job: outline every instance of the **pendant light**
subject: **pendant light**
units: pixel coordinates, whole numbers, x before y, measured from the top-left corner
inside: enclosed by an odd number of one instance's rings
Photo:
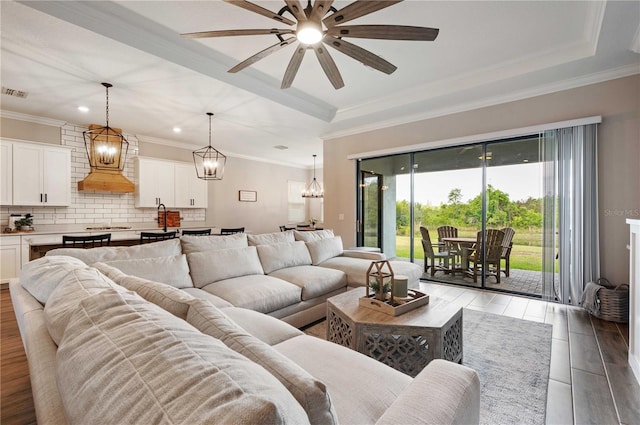
[[[213,113],[208,112],[209,120],[209,145],[193,152],[193,157],[198,179],[209,180],[222,180],[227,157],[211,146],[211,119]]]
[[[102,84],[106,90],[106,126],[100,126],[92,123],[87,130],[83,132],[84,141],[90,165],[92,169],[108,170],[124,170],[124,167],[129,144],[125,137],[121,134],[121,130],[109,127],[109,89],[113,84],[103,82]]]
[[[307,186],[306,190],[302,192],[302,198],[323,198],[323,190],[321,186],[318,182],[316,178],[316,154],[313,154],[313,178],[309,185]]]

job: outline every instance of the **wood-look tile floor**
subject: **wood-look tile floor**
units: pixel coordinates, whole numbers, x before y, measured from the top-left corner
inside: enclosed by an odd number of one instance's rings
[[[455,286],[422,282],[421,288],[430,294],[444,298],[463,307],[522,319],[553,324],[552,350],[547,402],[547,424],[640,424],[640,389],[628,365],[628,327],[592,318],[581,309],[487,291],[463,288]],[[0,291],[0,366],[0,423],[4,425],[15,424],[35,424],[35,418],[27,363],[7,288]]]
[[[626,425],[640,424],[640,388],[628,364],[628,326],[605,321],[592,317],[581,308],[550,303],[538,300],[502,294],[496,292],[421,281],[421,289],[432,295],[446,299],[465,308],[549,324],[553,325],[551,362],[547,398],[546,424],[622,424]]]

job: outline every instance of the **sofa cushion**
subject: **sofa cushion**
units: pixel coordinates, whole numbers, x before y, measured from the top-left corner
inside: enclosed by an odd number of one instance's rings
[[[182,254],[180,243],[179,239],[171,239],[147,244],[117,247],[99,247],[87,249],[79,248],[59,248],[47,252],[45,256],[54,255],[66,255],[77,258],[88,264],[92,264],[96,262],[101,262],[117,260],[137,259],[158,257],[173,256]]]
[[[331,258],[339,256],[342,254],[343,248],[342,240],[340,236],[315,240],[306,243],[308,249],[310,253],[313,265],[317,265]]]
[[[94,268],[86,268],[72,270],[61,281],[51,295],[44,308],[45,317],[47,328],[51,337],[55,343],[59,345],[65,330],[70,319],[73,314],[82,300],[90,296],[108,289],[124,290]]]
[[[294,284],[272,277],[264,275],[249,275],[240,277],[222,280],[205,286],[202,289],[214,295],[221,297],[235,306],[249,309],[264,313],[269,313],[299,302],[301,301],[301,288]]]
[[[120,270],[126,274],[135,276],[150,280],[167,284],[179,288],[194,287],[189,272],[189,267],[186,259],[186,255],[182,254],[177,256],[159,257],[140,259],[122,260],[106,261],[104,263]]]
[[[263,275],[264,273],[255,246],[232,249],[224,249],[191,253],[187,255],[187,258],[192,279],[195,286],[201,288],[211,283],[226,279],[248,275]]]
[[[284,232],[278,232],[263,234],[256,234],[258,235],[249,234],[247,235],[248,241],[249,246],[265,245],[278,243],[295,242],[293,231],[286,231]]]
[[[221,235],[202,236],[184,235],[180,237],[180,242],[182,246],[182,252],[187,254],[198,252],[225,249],[242,248],[248,246],[247,237],[246,233],[238,233],[238,234],[219,236]]]
[[[232,307],[233,305],[227,301],[217,296],[210,293],[199,288],[183,288],[182,291],[196,298],[201,299],[208,301],[216,307],[221,308]]]
[[[311,241],[334,237],[333,229],[327,229],[325,230],[303,231],[294,230],[294,237],[296,241],[300,241],[309,242]]]
[[[271,273],[270,276],[278,278],[297,285],[302,288],[302,300],[309,300],[342,288],[347,288],[347,277],[345,273],[339,270],[307,265],[308,266],[300,266],[284,268]]]
[[[257,245],[258,253],[265,275],[277,270],[288,267],[307,265],[311,265],[311,258],[308,250],[304,242],[300,241],[294,242],[277,243],[268,245]]]
[[[308,335],[302,335],[287,340],[273,347],[299,365],[317,379],[325,383],[329,392],[340,423],[347,424],[374,424],[404,389],[410,384],[412,378],[371,358],[345,347]],[[425,392],[424,397],[430,397]]]
[[[194,300],[188,312],[187,321],[202,332],[222,341],[225,345],[263,367],[284,385],[306,411],[310,422],[314,424],[333,424],[337,422],[330,398],[323,383],[315,379],[296,364],[264,342],[246,332],[219,310],[208,303],[201,300]]]
[[[87,268],[86,264],[80,260],[72,257],[64,256],[46,256],[25,264],[20,271],[20,281],[22,286],[35,298],[40,302],[45,304],[52,293],[70,271],[81,268]]]
[[[300,330],[279,319],[248,309],[236,307],[222,308],[225,315],[231,319],[250,334],[269,345],[274,345],[293,337],[304,334]]]
[[[189,304],[194,298],[186,292],[166,284],[152,281],[134,276],[127,276],[116,282],[125,288],[135,292],[147,301],[156,305],[176,316],[182,319],[186,319]]]
[[[70,321],[58,351],[57,362],[58,385],[69,423],[157,424],[237,423],[309,423],[306,413],[281,383],[261,367],[228,348],[220,341],[203,334],[184,321],[176,318],[133,294],[121,294],[110,290],[84,300]]]

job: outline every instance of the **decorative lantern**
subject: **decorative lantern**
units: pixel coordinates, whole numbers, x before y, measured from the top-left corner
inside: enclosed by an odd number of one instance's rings
[[[386,293],[390,293],[391,300],[393,300],[394,273],[388,260],[383,260],[379,261],[373,261],[367,271],[367,280],[366,295],[368,299],[372,295],[379,300],[385,302],[386,298]]]
[[[109,83],[101,83],[106,89],[106,125],[104,126],[93,124],[89,125],[89,130],[83,132],[84,141],[90,165],[92,169],[107,170],[117,170],[122,171],[124,168],[129,143],[122,134],[120,129],[109,127],[109,88],[113,86]]]
[[[209,145],[193,152],[193,157],[197,175],[198,178],[204,180],[222,180],[223,178],[226,161],[226,156],[216,149],[211,146],[211,118],[214,113],[208,112],[207,114],[209,118]]]

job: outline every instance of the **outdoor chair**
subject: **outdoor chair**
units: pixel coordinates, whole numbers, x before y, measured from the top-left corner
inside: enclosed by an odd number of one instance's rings
[[[509,277],[510,273],[510,254],[512,249],[513,243],[512,241],[515,234],[515,230],[509,226],[505,228],[501,229],[504,233],[504,238],[502,244],[501,260],[504,259],[505,261],[505,268],[501,271],[504,272],[506,277]]]
[[[241,228],[222,228],[220,234],[221,235],[230,235],[240,233],[244,233],[245,228],[243,227],[239,227]]]
[[[434,276],[436,271],[443,271],[446,273],[450,271],[450,260],[451,256],[448,251],[443,251],[435,252],[427,229],[421,225],[420,230],[422,237],[422,244],[424,252],[424,273],[427,273],[428,269],[431,269],[430,273],[432,277]]]
[[[438,236],[438,245],[440,251],[447,251],[450,255],[454,257],[459,256],[461,252],[461,248],[458,244],[448,243],[444,243],[443,238],[458,238],[458,230],[456,227],[445,225],[447,226],[441,226],[437,228]]]
[[[209,228],[210,229],[194,230],[190,230],[186,229],[181,231],[182,236],[183,235],[190,235],[201,236],[210,235],[211,233],[211,229]]]
[[[496,229],[487,229],[485,234],[486,270],[484,270],[485,276],[494,276],[499,284],[500,282],[500,266],[502,250],[502,242],[504,238],[504,231]],[[482,231],[477,232],[477,240],[474,248],[469,254],[468,260],[470,264],[466,274],[473,278],[474,283],[477,283],[478,276],[483,272],[482,237]]]
[[[168,232],[140,232],[140,244],[142,244],[165,240],[176,238],[177,232],[175,231]]]
[[[109,246],[111,238],[111,233],[106,234],[74,236],[62,235],[63,246],[70,246],[74,248],[90,248],[104,246]]]

